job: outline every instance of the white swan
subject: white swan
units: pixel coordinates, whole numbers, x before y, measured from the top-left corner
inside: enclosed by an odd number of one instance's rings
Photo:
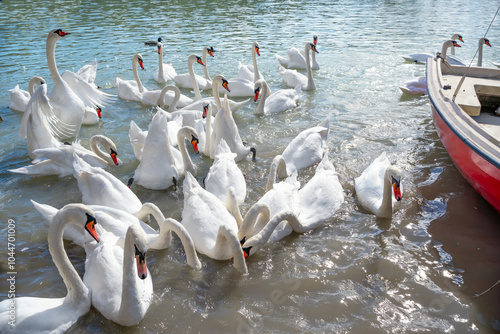
[[[300,49],[293,47],[286,51],[286,56],[284,57],[277,55],[276,56],[280,64],[284,67],[290,69],[306,69],[305,53],[304,49]],[[316,59],[316,54],[314,51],[311,58],[312,63],[311,70],[317,70],[320,68],[318,63]],[[315,34],[313,36],[313,44],[317,46],[318,36],[319,35]]]
[[[483,50],[483,45],[485,44],[491,47],[490,41],[487,38],[483,37],[484,38],[480,38],[478,44],[478,57],[477,66],[480,67],[482,66]]]
[[[28,153],[31,159],[34,159],[38,156],[33,152],[38,149],[57,148],[63,145],[56,137],[66,137],[71,135],[74,127],[63,123],[59,118],[54,115],[53,109],[47,96],[47,85],[43,84],[35,91],[26,108],[21,123],[19,134],[20,138],[26,138]]]
[[[105,317],[123,326],[130,326],[138,324],[144,317],[150,305],[153,292],[153,285],[151,275],[146,264],[147,242],[146,234],[143,229],[134,225],[128,227],[123,246],[116,244],[119,238],[111,233],[104,233],[99,244],[91,243],[86,243],[85,247],[87,255],[83,280],[92,292],[92,305]]]
[[[307,129],[298,134],[287,146],[283,152],[282,155],[286,163],[287,174],[291,176],[294,172],[312,165],[321,161],[325,153],[329,130],[329,115],[325,119],[316,126]]]
[[[19,88],[19,85],[16,85],[15,88],[8,90],[10,97],[10,101],[9,108],[12,110],[23,112],[25,111],[30,99],[33,94],[35,90],[35,85],[40,85],[45,84],[45,80],[39,76],[35,76],[30,79],[28,86],[28,91],[23,90]]]
[[[424,75],[423,77],[419,77],[415,79],[405,82],[404,85],[400,86],[399,87],[403,93],[405,93],[411,95],[422,95],[427,94],[427,91],[426,78]]]
[[[200,85],[200,89],[205,90],[213,89],[212,88],[212,80],[208,72],[207,59],[207,54],[211,56],[212,57],[214,57],[214,52],[215,52],[214,48],[210,46],[211,47],[206,46],[203,50],[202,60],[205,65],[203,68],[206,81],[206,83],[204,86]]]
[[[307,76],[294,70],[286,69],[282,66],[279,67],[280,74],[285,83],[288,87],[295,88],[300,83],[302,90],[315,90],[316,88],[313,77],[312,72],[310,60],[310,51],[318,53],[316,46],[312,43],[305,43],[305,49],[306,66]]]
[[[302,95],[302,91],[300,85],[298,85],[293,89],[281,89],[271,94],[271,93],[267,84],[262,78],[255,83],[255,92],[254,101],[258,100],[259,96],[261,96],[261,100],[259,102],[255,111],[256,114],[263,115],[282,112],[295,107],[298,105],[298,101]]]
[[[68,292],[66,296],[61,298],[18,297],[14,299],[7,299],[0,302],[0,332],[5,333],[64,333],[83,315],[90,311],[91,301],[91,292],[83,282],[68,257],[64,249],[63,238],[63,231],[68,224],[77,224],[83,227],[99,242],[99,237],[95,230],[95,219],[92,210],[81,204],[68,204],[56,214],[48,232],[48,247],[53,260],[66,286]],[[11,305],[15,305],[15,327],[9,325]]]
[[[159,65],[157,70],[155,71],[154,78],[158,83],[164,83],[169,80],[172,80],[177,74],[175,68],[170,63],[166,64],[163,63],[163,44],[160,40],[157,43]]]
[[[97,72],[97,60],[95,57],[94,60],[91,64],[83,65],[77,72],[78,75],[88,83],[92,85],[93,87],[98,88],[99,88],[94,82],[96,78]]]
[[[190,89],[194,89],[195,87],[193,83],[192,75],[194,76],[194,80],[198,86],[199,89],[203,90],[212,89],[212,81],[208,73],[207,64],[207,54],[214,58],[214,51],[213,47],[207,47],[209,46],[203,48],[203,52],[201,62],[198,62],[203,65],[204,73],[204,77],[195,73],[191,74],[191,72],[178,75],[173,78],[176,83],[183,88]],[[188,61],[188,70],[190,65]]]
[[[214,118],[214,126],[211,135],[210,141],[206,140],[205,146],[209,142],[210,144],[210,156],[213,160],[215,156],[215,149],[223,138],[230,148],[232,152],[236,153],[235,161],[237,162],[243,159],[251,153],[252,153],[252,159],[255,159],[256,151],[255,147],[246,147],[241,139],[238,128],[235,122],[228,102],[227,95],[225,95],[222,109],[217,114]],[[208,122],[209,122],[207,116],[207,138],[208,140],[208,131],[209,127]]]
[[[173,85],[168,85],[163,88],[158,95],[155,94],[147,95],[151,92],[147,92],[148,94],[143,95],[143,102],[145,102],[144,98],[146,95],[149,100],[153,100],[156,95],[156,102],[148,104],[155,105],[162,107],[168,105],[168,112],[173,112],[177,110],[177,107],[182,108],[187,106],[193,103],[194,101],[193,99],[181,93],[178,87]]]
[[[77,181],[78,187],[82,196],[82,203],[88,205],[101,205],[116,208],[132,214],[137,212],[142,208],[142,203],[127,185],[110,173],[99,167],[95,167],[90,165],[84,160],[75,154],[73,164],[73,175]]]
[[[392,217],[393,207],[395,203],[392,199],[393,196],[396,201],[401,201],[402,194],[401,173],[399,169],[391,165],[384,152],[371,163],[355,181],[355,189],[357,197],[363,207],[378,217],[384,218],[388,218]]]
[[[415,63],[422,64],[426,64],[427,59],[429,58],[433,58],[435,55],[431,53],[415,53],[411,54],[402,56],[405,61],[413,62]],[[452,55],[449,60],[449,63],[453,65],[466,65],[464,61],[457,57],[452,57],[455,55],[455,51],[454,46],[451,46],[451,55]],[[463,37],[459,34],[453,34],[450,39],[453,40],[457,40],[457,39],[463,43],[464,43]]]
[[[59,29],[52,29],[47,36],[46,49],[46,53],[49,70],[55,86],[49,96],[55,115],[64,123],[74,126],[74,131],[70,137],[76,137],[80,129],[82,122],[84,113],[85,105],[84,101],[77,95],[66,81],[62,77],[58,71],[55,56],[55,49],[57,41],[70,34]]]
[[[94,212],[96,218],[99,222],[98,229],[99,235],[105,236],[107,233],[117,237],[117,243],[123,245],[129,227],[133,225],[144,230],[146,236],[148,249],[162,250],[171,247],[172,233],[173,231],[180,239],[186,254],[186,260],[188,265],[197,270],[201,269],[201,264],[197,256],[193,241],[183,226],[177,220],[170,218],[165,218],[163,214],[155,204],[151,203],[144,203],[137,212],[132,214],[124,211],[118,208],[100,205],[91,205],[87,206]],[[89,240],[82,232],[82,227],[74,226],[68,226],[65,230],[63,235],[64,239],[68,240],[79,246],[84,247]],[[42,216],[45,220],[46,224],[50,226],[54,216],[58,213],[58,209],[46,204],[41,204],[31,200],[35,208]],[[147,224],[149,215],[153,216],[159,227],[159,231],[157,231]]]
[[[117,150],[115,144],[108,137],[101,135],[94,135],[89,142],[90,150],[87,149],[80,145],[79,141],[76,141],[70,145],[63,145],[56,147],[42,149],[38,149],[32,152],[37,158],[33,160],[33,164],[8,171],[15,173],[34,175],[57,175],[61,177],[73,174],[73,154],[76,154],[88,163],[93,166],[105,168],[110,165],[118,165],[122,163],[117,157]],[[100,149],[98,145],[104,146],[106,152]]]
[[[194,90],[195,96],[195,101],[201,100],[201,95],[199,87],[205,87],[206,83],[206,79],[200,76],[195,76],[193,65],[195,62],[205,67],[205,64],[199,56],[193,54],[188,57],[188,73],[180,74],[174,77],[174,82],[179,86],[185,88],[189,88]],[[198,80],[200,80],[202,85],[198,84]]]
[[[132,67],[135,80],[124,80],[118,77],[116,79],[116,84],[119,97],[125,100],[140,101],[142,100],[142,95],[146,90],[141,81],[138,74],[137,69],[137,65],[138,63],[142,70],[144,67],[142,56],[139,54],[134,54],[132,61]]]
[[[216,75],[212,81],[212,85],[213,97],[204,98],[201,100],[196,101],[189,105],[180,109],[181,110],[187,109],[188,110],[200,110],[206,105],[206,101],[210,102],[212,106],[213,115],[215,116],[218,110],[222,109],[222,104],[220,98],[219,86],[223,87],[225,91],[230,91],[229,84],[226,78],[222,75]],[[228,99],[228,102],[232,111],[236,111],[249,101],[251,99],[246,99],[242,101],[238,102]]]
[[[447,52],[448,48],[453,47],[461,47],[456,41],[452,40],[448,40],[444,42],[442,46],[441,57],[449,63],[453,65],[461,65],[465,66],[465,62],[464,64],[456,64],[452,57],[448,56],[447,57]]]
[[[221,140],[215,152],[215,159],[204,181],[206,190],[217,196],[223,203],[226,203],[227,197],[227,190],[230,187],[234,187],[236,198],[238,204],[242,204],[246,197],[246,184],[245,177],[235,161],[236,154],[231,151],[224,139]]]
[[[191,173],[187,172],[183,185],[184,199],[184,208],[182,214],[182,223],[191,236],[197,251],[210,257],[217,260],[227,260],[234,259],[233,265],[240,273],[244,274],[248,273],[238,234],[241,229],[246,236],[254,225],[262,220],[267,221],[269,218],[267,207],[261,206],[256,206],[254,210],[249,210],[252,214],[247,214],[240,227],[235,219],[220,200],[214,195],[201,187]]]
[[[185,138],[190,139],[197,154],[197,135],[194,129],[188,127],[184,127],[178,132],[179,150],[175,150],[171,145],[168,133],[167,117],[166,112],[158,108],[158,112],[154,115],[150,124],[148,132],[143,145],[140,163],[135,172],[132,181],[146,188],[155,190],[166,189],[173,185],[176,186],[177,182],[182,175],[187,171],[194,173],[196,170],[188,153],[185,143]],[[174,155],[174,151],[179,153]]]

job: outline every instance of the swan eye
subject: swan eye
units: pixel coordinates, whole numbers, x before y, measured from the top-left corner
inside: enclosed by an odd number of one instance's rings
[[[135,256],[138,256],[139,257],[139,261],[143,262],[144,261],[146,256],[146,252],[143,253],[140,251],[139,250],[135,244],[134,243],[135,251]]]
[[[249,257],[250,255],[250,251],[252,247],[251,245],[250,247],[244,248],[242,248],[244,255],[244,257],[245,259]]]
[[[256,52],[259,57],[260,55],[260,50],[259,46],[255,46]]]

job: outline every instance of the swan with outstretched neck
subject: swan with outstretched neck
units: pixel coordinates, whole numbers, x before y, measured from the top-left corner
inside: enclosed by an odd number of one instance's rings
[[[83,282],[65,252],[63,241],[63,230],[72,223],[78,225],[85,230],[99,243],[99,237],[96,231],[94,213],[90,208],[81,204],[67,204],[54,217],[48,232],[48,245],[50,254],[68,291],[66,297],[60,298],[18,297],[13,300],[9,299],[0,302],[0,332],[5,333],[64,333],[83,315],[89,311],[91,306],[91,292]],[[10,317],[9,306],[12,302],[15,301],[16,320],[14,328],[8,322]]]
[[[295,88],[299,83],[302,90],[315,90],[316,88],[313,77],[312,72],[310,58],[310,52],[314,52],[319,53],[315,45],[312,43],[306,42],[304,49],[305,53],[306,65],[307,76],[294,70],[286,69],[280,65],[279,71],[282,78],[285,83],[288,87]]]
[[[198,83],[197,78],[194,72],[193,66],[195,62],[203,66],[206,66],[201,57],[200,57],[195,54],[191,54],[188,58],[188,73],[180,74],[174,77],[174,82],[178,85],[182,87],[190,86],[190,88],[194,90],[195,96],[194,101],[197,101],[201,99],[200,87]],[[200,77],[204,80],[206,79]]]
[[[142,56],[139,54],[135,54],[132,59],[132,65],[134,80],[124,80],[118,77],[116,79],[116,84],[119,97],[125,100],[137,101],[141,101],[143,94],[146,90],[141,81],[139,75],[137,71],[137,64],[144,70],[144,65]]]
[[[361,205],[370,212],[381,218],[391,218],[393,213],[393,208],[396,201],[400,201],[402,197],[401,171],[396,167],[391,165],[387,157],[385,152],[384,152],[371,163],[355,181],[355,185],[356,195]]]
[[[160,41],[158,41],[157,44],[157,48],[159,64],[158,68],[155,72],[154,76],[155,80],[159,83],[164,83],[169,80],[172,80],[177,74],[175,68],[171,65],[173,64],[164,64],[163,61],[163,48],[164,44]]]
[[[478,47],[478,57],[477,66],[480,67],[482,66],[483,52],[483,45],[487,45],[491,47],[490,40],[484,37],[480,39],[479,38]]]
[[[73,174],[73,159],[75,153],[88,163],[93,166],[105,168],[111,165],[118,165],[122,162],[118,159],[116,146],[111,139],[103,135],[95,135],[90,138],[89,145],[91,150],[84,148],[78,140],[69,145],[60,145],[62,146],[34,150],[33,153],[36,157],[31,165],[26,166],[8,171],[15,173],[33,175],[57,175],[61,177]],[[105,151],[100,148],[99,145],[103,147]]]

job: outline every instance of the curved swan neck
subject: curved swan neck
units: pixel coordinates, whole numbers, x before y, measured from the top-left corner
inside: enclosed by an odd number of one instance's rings
[[[190,139],[190,135],[196,135],[196,131],[191,127],[185,126],[178,130],[177,137],[179,150],[182,156],[184,167],[184,172],[189,171],[191,174],[196,175],[196,170],[194,165],[190,157],[185,143],[185,139]]]
[[[172,218],[168,218],[160,223],[160,233],[157,239],[162,240],[166,234],[172,231],[180,238],[182,244],[185,251],[188,265],[197,270],[201,269],[201,263],[198,259],[194,243],[191,237],[188,232],[182,224],[176,220]]]
[[[28,90],[31,97],[34,93],[35,89],[35,85],[40,85],[45,84],[45,83],[44,79],[38,76],[35,76],[30,79],[29,84]]]
[[[236,221],[238,226],[238,228],[240,228],[243,221],[243,218],[240,211],[237,200],[236,192],[233,186],[230,186],[227,191],[226,202],[226,209],[232,214]]]
[[[107,145],[111,147],[115,145],[111,145],[111,141],[106,137],[101,135],[95,135],[90,138],[89,143],[92,152],[93,152],[100,158],[106,162],[107,164],[112,165],[114,164],[110,156],[99,147],[99,143],[101,145]]]
[[[282,155],[277,155],[273,160],[270,169],[266,186],[266,192],[272,189],[274,184],[276,180],[276,175],[280,178],[284,178],[288,176],[287,174],[286,167],[286,163]]]
[[[133,73],[140,93],[143,93],[145,89],[144,88],[138,74],[137,66],[139,57],[136,54],[133,58],[132,63]]]
[[[153,216],[158,223],[164,220],[165,218],[163,214],[159,208],[154,204],[149,202],[143,204],[138,212],[134,214],[134,216],[143,221],[144,221],[148,220],[148,216],[149,214],[153,215]]]
[[[269,222],[270,216],[270,210],[267,204],[263,203],[255,203],[249,210],[245,216],[243,220],[240,228],[238,231],[238,238],[241,242],[243,238],[248,238],[252,236],[254,232],[260,230],[263,226]]]
[[[195,92],[195,99],[193,100],[197,101],[201,99],[201,94],[199,90],[199,87],[197,83],[195,75],[193,66],[195,61],[196,61],[196,57],[195,55],[191,55],[188,59],[188,69],[190,77],[194,92]]]
[[[53,80],[55,85],[57,86],[63,83],[64,82],[57,68],[55,56],[55,50],[58,39],[51,36],[54,33],[50,32],[47,38],[46,47],[46,56],[50,74]]]
[[[180,99],[180,91],[176,86],[170,85],[169,86],[165,86],[161,91],[157,101],[157,106],[162,106],[164,102],[165,96],[168,90],[169,91],[173,91],[174,93],[174,97],[172,101],[169,105],[169,112],[173,112],[173,111],[177,110],[177,104]]]
[[[267,243],[271,236],[273,232],[279,224],[280,222],[286,220],[296,233],[303,233],[307,231],[307,227],[303,226],[298,219],[297,215],[291,211],[287,210],[276,213],[263,229],[257,234],[256,234],[246,241],[242,246],[243,250],[247,253],[248,256],[257,252]]]
[[[76,224],[77,215],[79,214],[85,217],[83,210],[79,209],[84,205],[72,205],[69,207],[67,206],[62,209],[54,216],[53,221],[50,225],[48,233],[48,245],[51,256],[67,288],[68,292],[66,298],[72,301],[80,303],[85,299],[90,298],[90,292],[81,279],[74,267],[71,263],[64,248],[63,241],[63,233],[65,226],[71,223]]]
[[[232,251],[234,261],[233,265],[239,272],[243,274],[247,274],[248,270],[246,264],[244,255],[242,250],[241,245],[236,235],[236,233],[224,225],[221,225],[219,229],[215,245],[216,250],[217,252],[219,247],[225,247],[224,239],[228,243]]]

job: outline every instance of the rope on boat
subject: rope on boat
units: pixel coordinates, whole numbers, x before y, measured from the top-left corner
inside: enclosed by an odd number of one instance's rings
[[[500,280],[498,280],[498,281],[486,290],[479,294],[477,294],[473,296],[469,297],[472,298],[477,298],[485,294],[491,290],[497,285],[500,284]]]
[[[467,73],[471,66],[476,56],[479,51],[479,47],[478,47],[475,54],[461,79],[457,86],[457,87],[453,95],[452,100],[454,102],[457,95],[466,77]],[[497,15],[500,10],[500,6],[499,6],[492,20],[491,20],[490,24],[485,33],[483,37],[486,38],[486,36],[488,33]]]

